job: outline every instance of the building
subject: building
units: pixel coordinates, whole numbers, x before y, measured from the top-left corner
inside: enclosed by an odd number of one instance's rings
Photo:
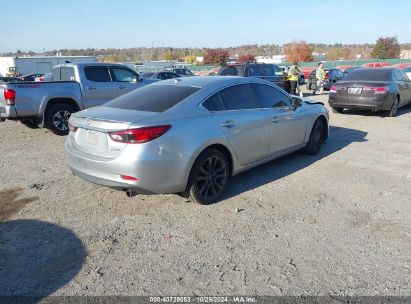
[[[284,55],[275,55],[271,57],[259,56],[255,57],[256,61],[259,63],[274,64],[278,64],[286,62],[286,56]]]
[[[96,62],[97,60],[95,56],[28,56],[26,57],[0,57],[0,75],[6,76],[10,68],[16,68],[18,73],[25,75],[29,74],[36,73],[46,74],[51,72],[53,67],[58,64],[69,63],[81,63]]]

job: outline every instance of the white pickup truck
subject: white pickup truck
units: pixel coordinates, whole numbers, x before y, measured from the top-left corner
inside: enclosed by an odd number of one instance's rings
[[[30,127],[47,127],[57,134],[64,135],[68,133],[68,120],[71,114],[80,110],[100,105],[128,92],[153,82],[149,80],[142,80],[138,73],[124,65],[120,64],[92,63],[81,63],[77,64],[67,64],[57,65],[53,70],[53,82],[32,82],[0,83],[0,119],[18,120]]]

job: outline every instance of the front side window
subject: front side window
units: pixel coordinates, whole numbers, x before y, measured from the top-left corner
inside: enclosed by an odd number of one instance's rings
[[[84,69],[86,78],[87,80],[97,82],[111,82],[111,79],[108,68],[106,67],[85,67]]]
[[[277,89],[267,85],[259,84],[252,84],[259,102],[263,108],[276,108],[291,107],[291,101],[289,97],[284,93]]]
[[[252,93],[251,89],[249,85],[236,85],[225,89],[220,92],[220,96],[222,100],[225,110],[236,110],[251,109],[260,108],[260,105],[256,101]]]
[[[138,80],[138,76],[134,73],[133,72],[126,69],[118,68],[113,68],[112,70],[114,75],[117,82],[137,82]]]

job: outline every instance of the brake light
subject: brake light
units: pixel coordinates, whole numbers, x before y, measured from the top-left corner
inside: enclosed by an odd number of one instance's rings
[[[363,90],[366,91],[373,91],[375,95],[376,94],[384,94],[388,92],[389,88],[387,87],[364,87]]]
[[[68,124],[69,131],[74,133],[75,132],[78,130],[78,127],[73,126],[69,121]]]
[[[337,93],[337,91],[336,86],[331,86],[330,91],[330,93]]]
[[[139,179],[135,177],[131,176],[124,175],[120,175],[121,179],[129,181],[138,181]]]
[[[15,105],[15,100],[16,94],[15,90],[9,89],[4,89],[4,97],[6,101],[7,105]]]
[[[159,125],[161,126],[146,127],[135,129],[131,129],[123,131],[109,133],[110,138],[115,141],[125,143],[136,144],[148,142],[153,140],[161,136],[168,131],[171,127],[171,125]]]

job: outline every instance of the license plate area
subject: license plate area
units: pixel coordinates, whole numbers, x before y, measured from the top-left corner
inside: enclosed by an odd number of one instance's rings
[[[87,130],[86,136],[87,144],[90,146],[98,146],[99,143],[98,136],[97,132],[91,130]]]
[[[362,87],[349,87],[348,89],[348,93],[351,94],[361,94],[362,92]]]

